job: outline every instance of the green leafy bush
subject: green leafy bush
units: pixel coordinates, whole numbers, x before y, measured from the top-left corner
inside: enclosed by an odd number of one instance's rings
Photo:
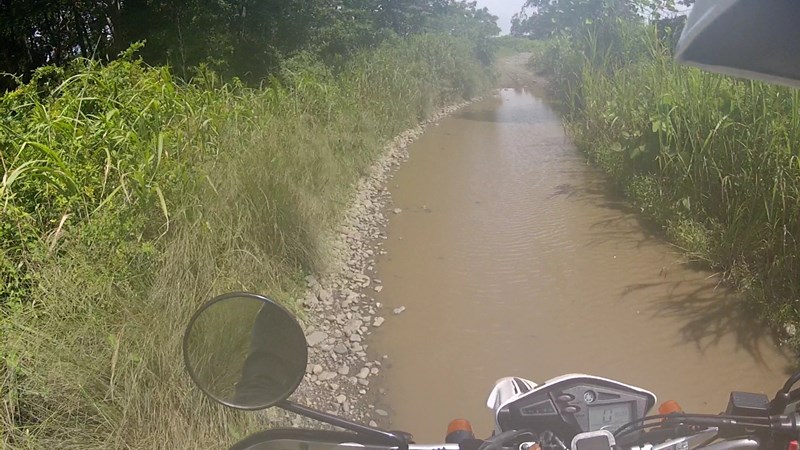
[[[475,95],[487,86],[489,69],[475,59],[472,45],[451,36],[425,35],[392,41],[358,56],[334,71],[307,54],[286,60],[280,73],[259,90],[221,82],[213,72],[201,66],[188,84],[177,82],[166,67],[149,67],[129,56],[106,65],[80,60],[63,71],[44,69],[36,80],[0,98],[0,147],[4,174],[0,188],[0,243],[2,364],[0,382],[4,405],[0,420],[4,448],[204,448],[224,446],[263,426],[264,417],[224,411],[203,399],[184,374],[180,350],[182,328],[195,308],[213,295],[232,289],[266,292],[293,309],[305,273],[324,269],[327,261],[326,238],[338,221],[357,181],[382,150],[383,143],[443,105]]]

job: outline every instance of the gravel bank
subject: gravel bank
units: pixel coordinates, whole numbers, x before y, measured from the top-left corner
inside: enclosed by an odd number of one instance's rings
[[[350,206],[330,240],[332,247],[332,269],[320,279],[310,275],[306,279],[308,290],[300,301],[306,310],[308,318],[304,326],[309,347],[309,362],[304,381],[292,397],[294,401],[373,426],[388,426],[388,413],[374,406],[384,393],[383,389],[376,385],[381,375],[382,366],[391,355],[372,355],[368,353],[370,333],[387,321],[403,313],[404,308],[387,309],[372,296],[383,289],[381,280],[373,277],[375,256],[386,253],[382,248],[389,214],[402,214],[400,209],[390,207],[390,198],[386,184],[399,165],[408,158],[408,145],[419,137],[427,127],[471,102],[462,102],[442,109],[420,125],[399,135],[387,145],[383,157],[373,165],[368,175],[360,180]],[[288,413],[272,411],[268,414],[273,425],[285,426],[324,428],[322,424]]]

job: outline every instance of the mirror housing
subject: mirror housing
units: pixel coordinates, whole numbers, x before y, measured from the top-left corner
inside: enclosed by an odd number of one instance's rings
[[[253,410],[264,409],[284,401],[297,389],[305,374],[308,356],[308,350],[303,330],[290,312],[269,298],[256,294],[244,292],[233,292],[216,297],[205,304],[193,315],[184,334],[183,343],[184,361],[189,374],[197,386],[210,398],[223,405],[242,410]]]
[[[693,6],[676,49],[675,57],[680,62],[723,74],[800,87],[800,28],[796,22],[800,14],[800,2],[779,0],[754,1],[750,0],[697,0]]]
[[[308,358],[308,347],[302,328],[289,311],[267,297],[247,292],[235,292],[216,297],[200,307],[192,317],[184,334],[183,343],[184,360],[187,371],[197,386],[211,399],[225,406],[243,410],[256,410],[277,406],[284,410],[354,432],[303,440],[304,432],[319,433],[312,430],[281,430],[293,434],[286,438],[277,438],[272,430],[251,436],[232,448],[239,449],[263,449],[286,450],[296,444],[300,446],[297,450],[310,450],[309,443],[319,443],[318,450],[327,450],[369,442],[371,447],[403,450],[407,449],[412,437],[405,433],[385,431],[291,402],[287,398],[297,389],[305,374]]]

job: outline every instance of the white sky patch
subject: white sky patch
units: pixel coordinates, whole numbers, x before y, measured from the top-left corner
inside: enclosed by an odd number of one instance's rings
[[[499,17],[498,24],[502,30],[502,34],[508,34],[510,30],[512,16],[521,10],[522,6],[525,2],[525,0],[477,0],[478,7],[487,7],[491,13]]]

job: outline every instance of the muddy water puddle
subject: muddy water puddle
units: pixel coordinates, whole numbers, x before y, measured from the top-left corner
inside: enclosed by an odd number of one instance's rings
[[[375,268],[385,287],[377,299],[385,304],[389,319],[373,337],[372,352],[389,355],[383,402],[391,414],[392,426],[415,433],[418,442],[441,441],[449,419],[468,417],[480,435],[489,434],[492,420],[484,402],[496,378],[513,375],[541,381],[566,373],[587,373],[616,379],[654,391],[661,401],[675,398],[687,411],[716,413],[724,409],[731,389],[773,394],[784,381],[790,362],[748,315],[733,306],[737,296],[720,285],[713,274],[683,265],[674,248],[650,233],[624,201],[610,194],[608,183],[567,140],[559,118],[537,92],[505,89],[432,127],[410,149],[411,156],[389,184],[394,206],[403,212],[391,217],[385,249]],[[391,315],[391,307],[406,306],[402,315]]]

